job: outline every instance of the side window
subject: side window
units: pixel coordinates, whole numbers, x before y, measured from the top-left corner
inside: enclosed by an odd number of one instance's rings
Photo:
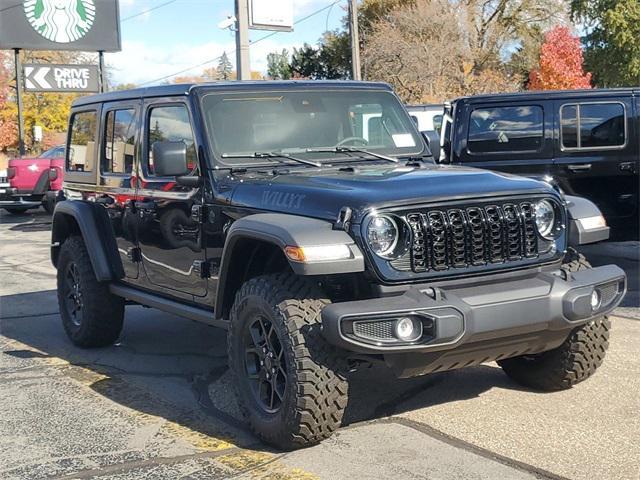
[[[95,157],[96,129],[97,115],[95,111],[73,113],[71,125],[71,133],[67,163],[67,171],[76,172],[92,172],[95,164]]]
[[[443,115],[434,115],[433,120],[434,130],[439,134],[440,134],[442,126],[443,120]]]
[[[105,120],[105,142],[103,147],[102,166],[103,173],[131,173],[135,156],[136,113],[135,109],[123,109],[121,110],[112,110],[107,112]]]
[[[539,106],[515,106],[511,107],[481,108],[473,110],[470,116],[468,140],[468,151],[481,154],[488,153],[537,151],[541,148],[543,141],[543,109]]]
[[[625,111],[623,104],[615,102],[608,103],[594,103],[572,104],[563,105],[560,110],[562,146],[567,149],[618,148],[622,147],[626,144]]]
[[[187,147],[187,162],[190,169],[195,170],[198,164],[195,144],[187,108],[183,105],[166,106],[154,107],[150,109],[149,120],[147,128],[148,155],[147,164],[149,174],[154,174],[154,168],[152,150],[152,146],[155,142],[162,141],[184,141]]]

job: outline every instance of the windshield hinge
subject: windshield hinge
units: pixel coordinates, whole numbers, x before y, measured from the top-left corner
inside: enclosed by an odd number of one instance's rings
[[[338,215],[338,217],[333,227],[334,230],[341,230],[348,231],[350,227],[350,223],[352,216],[353,212],[350,207],[344,206],[346,207],[342,207]]]

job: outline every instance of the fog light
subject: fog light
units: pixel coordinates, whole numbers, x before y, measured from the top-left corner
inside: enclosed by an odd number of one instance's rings
[[[420,331],[419,324],[417,325],[411,318],[407,317],[402,317],[397,320],[395,327],[395,335],[399,340],[404,341],[410,341],[414,340],[419,337],[421,333]]]
[[[599,309],[601,305],[601,296],[598,290],[593,290],[593,291],[591,295],[591,300],[590,300],[592,311],[595,311]]]

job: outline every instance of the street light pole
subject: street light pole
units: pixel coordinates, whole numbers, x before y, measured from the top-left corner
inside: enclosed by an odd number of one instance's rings
[[[237,80],[251,80],[249,48],[249,33],[248,0],[235,0],[235,16],[237,20],[236,33],[236,58]]]
[[[361,80],[360,59],[359,39],[358,20],[358,13],[357,0],[349,0],[349,24],[352,59],[352,76],[353,80]]]

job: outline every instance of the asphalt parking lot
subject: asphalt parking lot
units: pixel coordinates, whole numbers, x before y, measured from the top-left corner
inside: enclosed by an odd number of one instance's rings
[[[355,373],[343,428],[329,440],[316,447],[287,454],[271,450],[252,437],[237,412],[226,365],[225,333],[221,331],[143,307],[128,307],[123,335],[114,347],[85,351],[72,346],[62,331],[55,295],[55,271],[49,261],[50,217],[41,212],[19,216],[1,215],[0,229],[0,479],[74,478],[144,479],[149,478],[319,478],[530,479],[539,478],[604,479],[640,479],[640,345],[639,242],[613,243],[592,246],[584,251],[594,264],[617,263],[628,272],[630,290],[623,306],[614,313],[610,352],[603,366],[594,377],[568,391],[546,394],[525,390],[511,382],[495,364],[407,380],[397,380],[378,367]]]

